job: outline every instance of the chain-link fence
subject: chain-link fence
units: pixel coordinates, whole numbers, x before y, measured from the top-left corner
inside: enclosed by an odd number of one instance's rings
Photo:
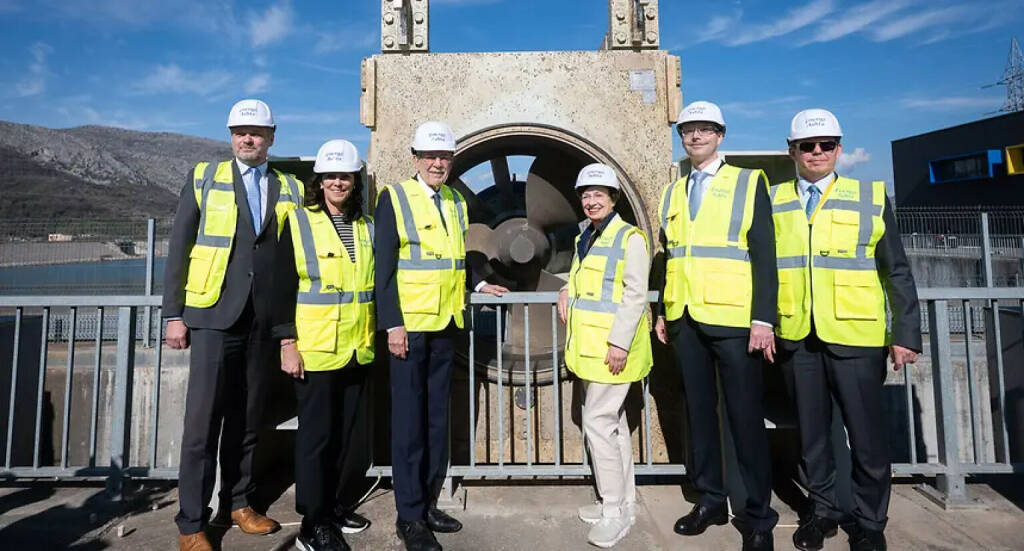
[[[167,245],[172,219],[152,220],[153,233],[150,237],[150,221],[145,219],[64,219],[47,221],[7,219],[0,221],[0,294],[59,294],[63,295],[142,294],[147,291],[148,258],[153,258],[151,290],[155,293],[162,292],[163,259],[167,256]]]

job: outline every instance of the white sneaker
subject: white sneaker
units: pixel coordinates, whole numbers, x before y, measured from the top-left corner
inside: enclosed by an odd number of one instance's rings
[[[578,514],[579,519],[584,522],[590,524],[595,524],[601,520],[602,504],[600,501],[596,501],[592,504],[586,505],[579,507]]]
[[[588,534],[588,542],[596,546],[603,548],[609,548],[613,546],[628,534],[632,523],[629,516],[623,514],[624,512],[620,508],[614,507],[604,507],[602,513],[602,517],[591,529]]]
[[[578,518],[582,521],[589,524],[595,524],[601,520],[603,506],[601,501],[595,501],[593,504],[582,506],[578,508]],[[627,503],[623,508],[626,515],[629,519],[630,525],[635,524],[636,519],[635,512],[635,503]]]

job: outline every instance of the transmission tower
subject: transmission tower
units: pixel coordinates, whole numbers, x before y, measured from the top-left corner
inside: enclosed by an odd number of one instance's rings
[[[1005,104],[998,112],[1015,112],[1024,111],[1024,59],[1016,38],[1012,38],[1006,68],[1001,80],[995,83],[985,86],[985,88],[1002,85],[1007,87],[1007,98]]]

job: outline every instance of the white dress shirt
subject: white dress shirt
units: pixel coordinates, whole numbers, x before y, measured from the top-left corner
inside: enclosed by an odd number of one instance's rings
[[[240,173],[243,177],[244,182],[245,174],[250,168],[259,168],[261,176],[258,186],[259,185],[261,203],[260,208],[261,216],[261,220],[266,220],[268,188],[268,164],[265,160],[262,164],[251,167],[241,160],[237,158],[235,160]]]
[[[812,185],[816,185],[821,195],[819,199],[819,205],[832,181],[837,176],[833,171],[821,179],[814,182],[810,182],[802,177],[798,177],[797,184],[797,190],[800,202],[805,211],[809,196],[808,188]]]

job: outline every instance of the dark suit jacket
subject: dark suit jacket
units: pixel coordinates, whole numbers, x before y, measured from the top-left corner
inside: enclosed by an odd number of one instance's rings
[[[747,236],[752,274],[752,296],[751,319],[775,325],[777,318],[778,277],[777,272],[774,224],[772,216],[771,201],[767,189],[767,183],[762,179],[758,184],[755,192],[753,217]],[[699,329],[710,337],[736,337],[748,335],[749,327],[741,328],[713,325],[696,322]],[[662,253],[655,257],[655,265],[652,269],[652,274],[656,274],[652,283],[652,289],[664,290],[664,280],[666,256]],[[663,252],[666,249],[666,237],[662,228],[658,234]],[[658,313],[664,313],[664,303],[658,303]],[[729,220],[723,220],[722,224],[727,224]]]
[[[238,214],[232,248],[220,297],[211,308],[186,307],[184,303],[185,293],[184,289],[189,263],[189,254],[197,237],[200,214],[193,191],[193,173],[189,170],[186,183],[181,192],[170,240],[164,278],[163,317],[182,317],[189,328],[228,329],[239,319],[249,300],[253,300],[253,310],[265,337],[269,336],[272,308],[274,261],[277,244],[277,224],[274,208],[280,194],[281,183],[274,171],[268,171],[267,210],[258,236],[254,230],[243,182],[236,163],[232,162],[233,183]]]
[[[374,236],[375,262],[375,295],[377,328],[383,330],[405,325],[399,302],[397,278],[397,265],[400,242],[397,230],[395,216],[389,193],[380,193],[374,216],[375,232]],[[469,269],[468,274],[469,280],[468,289],[472,291],[484,278],[474,269]]]
[[[886,197],[882,215],[885,231],[876,245],[875,254],[876,265],[887,299],[892,316],[890,325],[891,343],[905,347],[918,352],[922,350],[920,307],[914,281],[889,199]],[[876,353],[877,347],[860,347],[825,343],[829,352],[841,357],[859,357]],[[778,339],[782,349],[789,351],[795,350],[797,342]]]

